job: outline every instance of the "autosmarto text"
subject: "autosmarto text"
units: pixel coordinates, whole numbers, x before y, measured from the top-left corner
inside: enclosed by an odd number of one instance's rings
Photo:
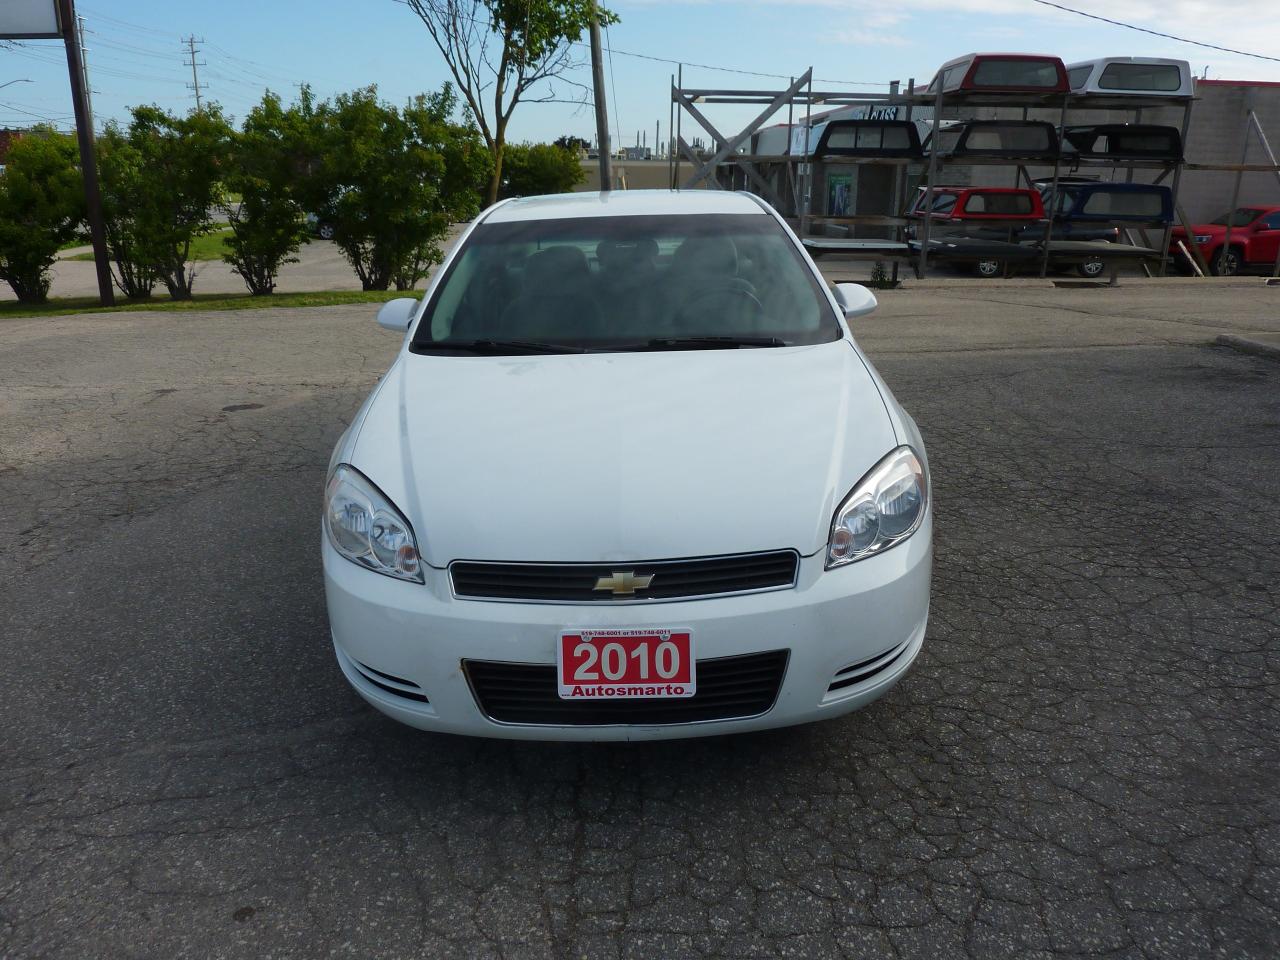
[[[679,697],[684,695],[686,688],[682,685],[667,684],[658,686],[615,686],[597,685],[593,687],[580,685],[573,686],[570,693],[570,697],[647,697],[668,696]]]

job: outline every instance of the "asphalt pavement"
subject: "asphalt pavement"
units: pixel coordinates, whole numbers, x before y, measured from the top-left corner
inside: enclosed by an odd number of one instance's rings
[[[556,745],[473,740],[415,732],[376,715],[345,686],[329,647],[318,557],[320,493],[329,449],[399,341],[373,324],[373,306],[0,320],[0,814],[0,956],[11,958],[623,957],[1260,958],[1280,956],[1280,507],[1280,362],[1215,345],[1215,337],[1280,331],[1280,290],[1242,283],[1215,288],[1133,284],[1113,290],[919,286],[883,294],[880,314],[857,322],[858,335],[929,444],[936,506],[936,565],[929,638],[913,670],[887,698],[842,720],[759,735],[642,745]]]

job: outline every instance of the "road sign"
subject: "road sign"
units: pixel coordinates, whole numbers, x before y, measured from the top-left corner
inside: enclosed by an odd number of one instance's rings
[[[61,39],[63,35],[56,0],[6,0],[0,6],[0,39]]]

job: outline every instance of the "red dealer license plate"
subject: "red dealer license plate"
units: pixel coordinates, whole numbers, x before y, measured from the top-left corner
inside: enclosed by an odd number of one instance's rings
[[[558,696],[569,700],[588,699],[688,698],[696,693],[696,674],[689,629],[579,629],[562,632],[557,651]]]

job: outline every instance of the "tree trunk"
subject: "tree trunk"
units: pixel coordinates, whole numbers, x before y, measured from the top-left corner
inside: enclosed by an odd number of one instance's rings
[[[502,164],[505,145],[501,140],[494,143],[493,154],[494,166],[488,188],[486,205],[490,206],[497,202],[502,179]]]
[[[192,299],[191,285],[186,275],[185,266],[179,266],[177,270],[168,272],[162,279],[172,300],[188,300]]]
[[[43,274],[37,277],[7,277],[6,281],[13,290],[18,302],[28,304],[37,304],[46,302],[50,284],[48,276]]]

